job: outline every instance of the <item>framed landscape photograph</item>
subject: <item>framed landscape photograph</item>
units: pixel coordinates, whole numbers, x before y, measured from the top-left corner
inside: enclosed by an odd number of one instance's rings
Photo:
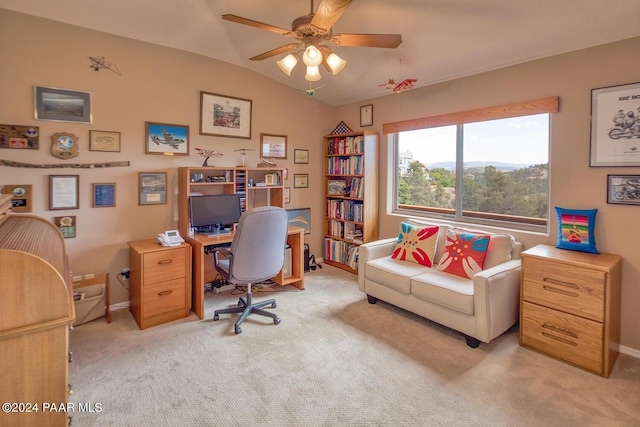
[[[93,198],[92,207],[116,207],[115,196],[115,183],[93,183],[92,188]]]
[[[79,209],[79,175],[49,175],[49,210]]]
[[[90,151],[117,152],[121,152],[121,136],[120,132],[115,132],[94,130],[90,130],[90,140],[89,147]]]
[[[591,139],[590,166],[612,166],[616,167],[631,166],[640,166],[640,151],[638,147],[640,140],[640,123],[637,119],[637,115],[640,114],[640,82],[623,85],[593,89],[591,95]]]
[[[252,101],[249,100],[201,91],[200,116],[200,135],[224,136],[236,138],[251,139],[251,127]]]
[[[90,92],[35,86],[35,109],[34,114],[36,120],[42,120],[87,123],[91,123],[92,119],[91,112],[91,94]]]
[[[607,199],[607,203],[612,204],[623,204],[640,206],[640,175],[608,175]]]
[[[287,136],[283,135],[276,135],[260,133],[260,137],[261,141],[261,146],[260,150],[262,158],[266,158],[287,159]]]
[[[167,204],[167,172],[139,172],[139,204],[142,205]]]
[[[183,125],[169,124],[146,122],[145,154],[173,155],[189,155],[189,126]]]

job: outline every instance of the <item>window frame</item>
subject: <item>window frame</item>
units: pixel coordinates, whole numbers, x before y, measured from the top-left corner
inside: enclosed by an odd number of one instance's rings
[[[383,134],[390,134],[390,141],[393,148],[393,165],[390,169],[393,174],[392,203],[391,209],[392,213],[403,214],[409,214],[459,223],[475,223],[484,224],[501,228],[511,228],[529,231],[548,231],[549,219],[536,219],[507,215],[463,211],[459,205],[463,199],[456,197],[456,209],[447,209],[423,207],[403,207],[398,204],[398,187],[399,183],[398,164],[398,132],[454,125],[459,128],[465,124],[483,121],[504,119],[539,114],[551,114],[559,111],[559,96],[534,100],[439,115],[383,124]],[[462,161],[462,130],[457,129],[457,149],[456,166]],[[456,172],[456,187],[462,189],[462,175]],[[550,116],[549,126],[552,124]]]

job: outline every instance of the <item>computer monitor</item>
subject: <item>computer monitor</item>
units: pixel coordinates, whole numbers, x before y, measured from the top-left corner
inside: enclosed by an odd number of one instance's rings
[[[218,195],[190,196],[190,219],[191,225],[196,233],[201,233],[209,236],[224,233],[224,226],[230,224],[236,223],[240,220],[241,213],[240,196],[237,194],[222,194]]]

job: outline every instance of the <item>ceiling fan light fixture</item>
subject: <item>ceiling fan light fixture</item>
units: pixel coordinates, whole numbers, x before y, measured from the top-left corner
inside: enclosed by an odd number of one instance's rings
[[[320,80],[322,78],[321,77],[318,66],[307,66],[307,71],[305,77],[306,80],[311,82]]]
[[[277,60],[277,64],[283,72],[289,76],[290,76],[292,71],[296,65],[297,64],[297,60],[296,56],[292,54],[289,54],[282,59],[278,61]]]
[[[347,62],[347,61],[343,59],[334,53],[330,53],[326,61],[334,76],[335,75],[337,75],[345,66]]]
[[[314,45],[308,45],[303,54],[303,62],[309,67],[318,67],[322,63],[323,57],[321,51]]]

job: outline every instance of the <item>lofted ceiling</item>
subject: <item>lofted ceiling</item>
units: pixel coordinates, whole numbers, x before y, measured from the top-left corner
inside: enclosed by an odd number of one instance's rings
[[[348,61],[346,67],[335,77],[321,67],[322,79],[310,85],[305,79],[301,61],[288,78],[275,63],[286,54],[261,61],[249,61],[250,57],[292,42],[289,37],[223,20],[221,14],[233,14],[289,30],[293,20],[311,12],[311,0],[0,0],[0,7],[99,31],[192,52],[248,68],[294,89],[308,90],[323,86],[313,97],[332,106],[340,106],[387,95],[388,91],[379,86],[394,78],[395,82],[414,77],[419,87],[562,53],[639,36],[640,0],[532,0],[354,0],[334,26],[333,33],[381,33],[402,34],[402,44],[397,48],[332,47],[333,51]],[[126,75],[126,64],[118,62],[117,53],[93,52],[95,56],[105,55]],[[315,0],[314,9],[321,1]]]

